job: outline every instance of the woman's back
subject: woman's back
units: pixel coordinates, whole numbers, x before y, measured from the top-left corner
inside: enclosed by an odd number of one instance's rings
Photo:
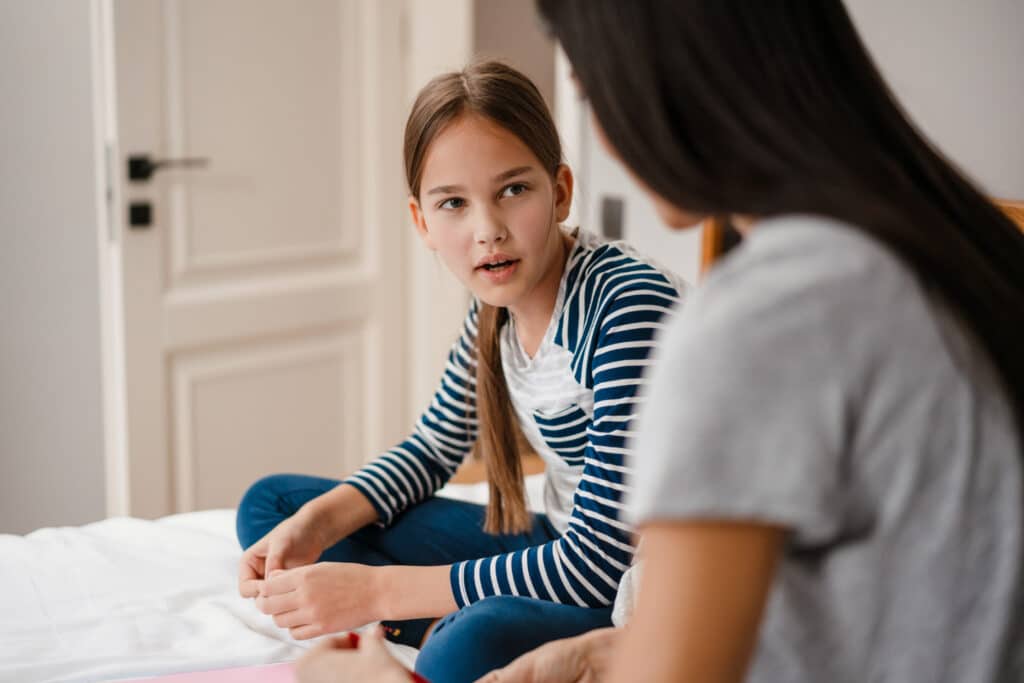
[[[687,306],[667,338],[636,449],[644,458],[636,489],[635,516],[641,519],[732,519],[761,521],[791,530],[769,601],[749,681],[972,681],[1003,680],[1021,666],[1024,636],[1016,615],[1021,612],[1022,494],[1021,447],[1010,406],[985,354],[897,257],[861,232],[827,218],[794,216],[761,221],[743,246],[721,264]]]

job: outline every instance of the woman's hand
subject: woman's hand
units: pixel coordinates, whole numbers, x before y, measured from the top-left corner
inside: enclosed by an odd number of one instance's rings
[[[296,676],[299,683],[339,683],[373,681],[383,683],[408,683],[411,679],[410,673],[387,651],[380,628],[376,628],[358,638],[346,636],[329,639],[318,645],[296,662]]]
[[[255,604],[264,613],[273,616],[278,627],[287,628],[295,639],[305,639],[358,627],[382,617],[380,572],[381,568],[351,563],[321,562],[288,570],[275,570],[264,583]]]
[[[618,634],[616,629],[606,627],[577,637],[553,641],[521,656],[505,667],[487,674],[477,683],[596,683],[605,680],[611,660],[611,653]]]
[[[314,563],[319,557],[326,547],[326,542],[318,530],[319,526],[312,515],[306,514],[301,511],[283,521],[243,553],[240,563],[239,580],[239,591],[242,597],[255,597],[259,594],[261,583],[275,571],[296,568]]]

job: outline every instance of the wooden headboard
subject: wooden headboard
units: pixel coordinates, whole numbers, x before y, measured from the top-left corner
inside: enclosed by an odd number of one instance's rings
[[[723,254],[727,247],[729,227],[723,218],[710,218],[705,221],[702,227],[700,273],[704,274],[719,257]],[[1009,218],[1013,221],[1024,231],[1024,201],[1008,200],[997,200],[993,202],[1006,213]]]

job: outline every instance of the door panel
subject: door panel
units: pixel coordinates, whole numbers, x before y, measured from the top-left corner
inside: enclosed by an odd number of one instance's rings
[[[154,209],[151,227],[124,231],[121,248],[124,295],[125,372],[128,514],[151,517],[176,511],[233,506],[248,484],[267,473],[293,471],[340,477],[400,437],[408,422],[396,398],[404,393],[404,210],[399,148],[403,106],[399,3],[364,0],[156,0],[117,0],[114,5],[120,158],[144,152],[155,158],[209,158],[204,169],[161,169],[146,183],[121,179],[125,202],[149,202]]]
[[[174,231],[173,269],[176,279],[199,275],[197,271],[229,269],[235,271],[258,265],[304,269],[310,260],[339,262],[359,258],[359,175],[350,160],[359,146],[358,72],[353,51],[354,3],[329,0],[303,2],[298,12],[295,4],[280,1],[180,0],[165,5],[169,127],[168,148],[173,157],[200,154],[214,161],[205,172],[181,174],[169,185],[171,221],[182,225]]]
[[[344,454],[360,453],[366,446],[359,411],[366,378],[363,373],[365,340],[358,328],[316,337],[308,337],[227,349],[175,354],[170,371],[173,380],[174,414],[174,468],[177,474],[175,507],[183,510],[234,507],[250,482],[235,475],[240,470],[250,475],[286,470],[334,478],[351,466]]]

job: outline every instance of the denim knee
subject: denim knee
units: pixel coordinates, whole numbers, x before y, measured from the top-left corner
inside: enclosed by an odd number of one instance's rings
[[[279,492],[285,482],[291,475],[283,474],[275,474],[263,477],[252,484],[247,490],[239,503],[236,515],[236,533],[241,546],[245,550],[261,538],[288,515],[278,508]]]
[[[524,607],[522,598],[511,596],[493,596],[477,602],[448,615],[438,622],[416,659],[416,671],[434,683],[458,683],[462,681],[474,681],[487,672],[505,665],[521,653],[516,646],[514,634],[516,615]]]

